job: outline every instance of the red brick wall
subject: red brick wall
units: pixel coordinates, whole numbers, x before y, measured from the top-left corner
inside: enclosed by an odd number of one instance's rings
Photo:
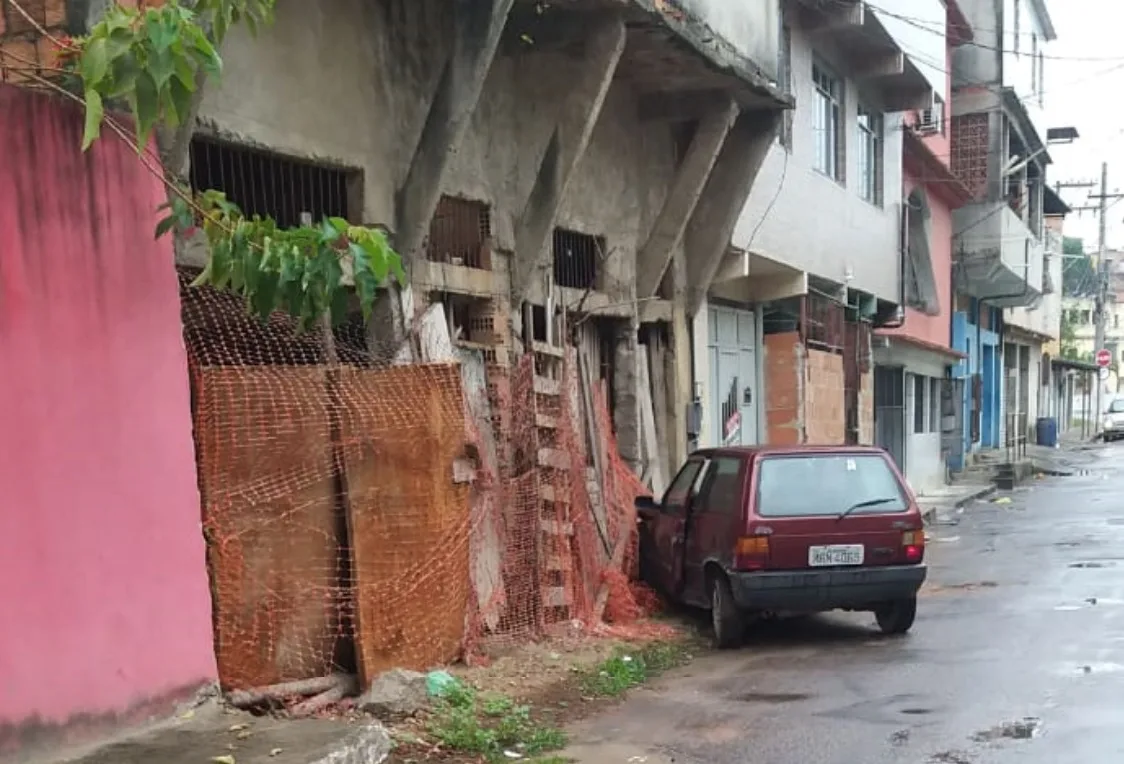
[[[797,332],[764,335],[765,354],[766,436],[767,443],[775,445],[791,445],[803,442],[803,402],[804,356]]]
[[[989,114],[985,112],[959,115],[951,119],[951,167],[954,174],[968,187],[974,198],[981,199],[986,196],[988,178],[989,124]]]
[[[812,349],[807,350],[805,390],[805,426],[806,442],[810,444],[843,444],[845,440],[844,372],[842,355]]]
[[[861,384],[859,396],[859,443],[863,445],[874,445],[874,406],[873,383],[873,371],[869,371],[861,375]]]

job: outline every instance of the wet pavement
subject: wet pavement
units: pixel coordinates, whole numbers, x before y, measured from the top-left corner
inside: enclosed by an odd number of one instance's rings
[[[995,764],[1015,763],[1068,764],[1124,761],[1124,443],[1086,451],[1087,458],[1074,475],[1030,481],[1025,487],[973,503],[933,527],[928,554],[930,572],[913,632],[901,639],[879,637],[870,614],[838,614],[758,626],[741,650],[705,655],[685,668],[636,693],[620,707],[573,730],[573,757],[589,764],[747,763],[760,764]]]

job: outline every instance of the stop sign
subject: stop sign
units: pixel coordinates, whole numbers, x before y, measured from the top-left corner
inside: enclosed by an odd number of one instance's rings
[[[1095,355],[1095,361],[1098,366],[1103,367],[1107,367],[1110,365],[1112,358],[1110,351],[1107,349],[1099,349]]]

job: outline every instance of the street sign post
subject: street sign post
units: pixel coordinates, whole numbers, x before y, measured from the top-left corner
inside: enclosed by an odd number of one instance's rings
[[[1112,356],[1109,350],[1103,348],[1096,351],[1095,358],[1095,362],[1097,366],[1104,368],[1108,367],[1112,361]]]
[[[1098,371],[1098,374],[1100,381],[1104,382],[1108,381],[1110,374],[1109,368],[1105,366],[1101,366]]]

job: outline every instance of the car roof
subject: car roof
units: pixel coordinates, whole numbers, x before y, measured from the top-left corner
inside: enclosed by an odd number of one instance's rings
[[[700,449],[689,455],[718,456],[722,455],[744,457],[765,456],[774,454],[793,455],[819,455],[842,454],[867,455],[882,455],[886,453],[883,448],[872,446],[848,445],[758,445],[754,446],[721,447]]]

